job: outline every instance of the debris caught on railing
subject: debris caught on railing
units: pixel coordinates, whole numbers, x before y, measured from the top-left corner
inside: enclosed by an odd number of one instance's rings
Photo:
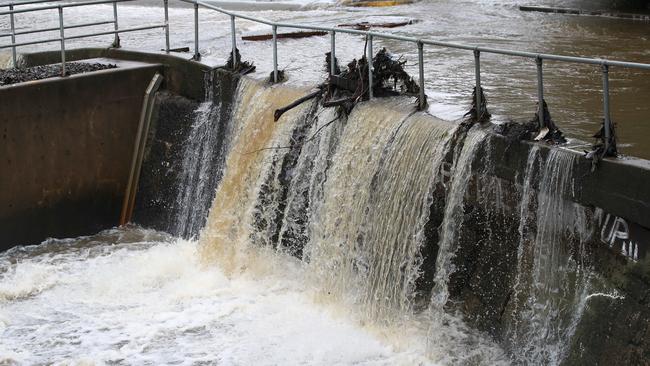
[[[300,31],[296,32],[277,33],[277,39],[296,39],[327,35],[328,33],[324,31]],[[264,41],[273,39],[273,34],[263,34],[261,35],[257,35],[241,36],[242,40],[251,41]]]
[[[479,108],[477,108],[477,101],[476,88],[475,86],[472,95],[472,102],[470,111],[465,114],[464,117],[467,117],[467,120],[472,123],[476,123],[477,122],[482,123],[486,122],[490,120],[491,116],[487,108],[487,102],[483,87],[480,88],[480,96],[481,104]]]
[[[419,87],[412,77],[404,69],[406,61],[399,58],[395,59],[384,47],[375,56],[372,61],[373,67],[372,88],[374,96],[380,97],[402,95],[419,96]],[[340,71],[337,67],[338,74],[330,77],[327,94],[324,101],[324,106],[344,106],[347,111],[351,110],[355,103],[368,97],[368,65],[365,55],[358,60],[354,60],[348,64],[346,69]],[[330,67],[330,60],[328,55],[326,62],[328,71]]]
[[[533,139],[536,141],[544,141],[551,144],[557,144],[566,143],[567,141],[560,130],[555,124],[548,109],[548,106],[545,100],[543,102],[543,107],[544,123],[542,124],[539,123],[539,104],[538,106],[538,110],[535,114],[533,121],[537,122],[538,126],[541,126],[538,132],[538,135]]]
[[[372,28],[393,28],[400,27],[413,24],[418,21],[412,20],[406,20],[408,21],[396,22],[375,23],[365,22],[351,23],[343,24],[339,24],[338,27],[350,28],[358,30],[368,30]]]
[[[252,62],[244,61],[242,63],[240,52],[236,47],[235,51],[236,57],[236,67],[233,67],[232,51],[226,64],[226,68],[239,74],[244,75],[255,71],[256,67]]]
[[[274,112],[274,121],[277,122],[281,117],[284,113],[290,110],[307,101],[322,95],[323,90],[319,88],[319,90],[313,92],[305,96],[300,98],[286,106],[281,108],[276,109]]]
[[[613,121],[609,124],[609,140],[607,140],[605,130],[605,121],[603,120],[601,127],[598,132],[592,136],[598,140],[592,147],[593,151],[584,151],[586,159],[592,160],[592,172],[597,167],[601,159],[607,157],[617,157],[618,155],[616,142],[615,125]]]
[[[353,60],[341,71],[338,66],[338,60],[335,59],[335,75],[331,75],[326,83],[319,85],[318,90],[311,93],[282,108],[277,109],[273,115],[276,121],[287,111],[308,100],[318,97],[323,96],[323,107],[341,107],[344,112],[349,114],[357,102],[369,99],[368,63],[365,56]],[[373,58],[373,83],[372,88],[374,97],[382,97],[404,95],[419,97],[420,88],[414,80],[404,69],[406,61],[399,58],[394,58],[384,47]],[[331,70],[331,53],[326,53],[326,71]]]
[[[270,74],[268,81],[270,83],[278,83],[282,82],[286,80],[286,74],[284,70],[278,70],[277,80],[274,80],[274,71],[271,71]]]

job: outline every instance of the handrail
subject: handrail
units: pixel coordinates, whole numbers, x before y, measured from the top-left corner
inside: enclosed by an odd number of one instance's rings
[[[29,0],[27,1],[15,1],[4,3],[0,3],[0,7],[6,7],[22,5],[28,5],[40,3],[52,2],[54,0]]]
[[[646,70],[650,70],[650,64],[603,59],[528,52],[440,41],[371,31],[338,28],[305,24],[277,22],[223,9],[200,0],[178,0],[194,5],[194,54],[193,59],[198,60],[201,56],[199,50],[199,7],[203,7],[229,16],[231,21],[231,35],[233,67],[237,68],[236,25],[236,18],[243,19],[270,26],[273,34],[273,81],[278,82],[277,29],[282,28],[300,29],[329,32],[331,39],[331,56],[334,61],[336,50],[335,41],[336,33],[358,35],[366,37],[368,58],[372,57],[373,38],[388,39],[417,44],[419,67],[419,83],[420,87],[419,104],[420,109],[424,109],[426,105],[424,89],[423,49],[425,45],[472,51],[474,55],[477,115],[483,113],[481,100],[480,55],[486,53],[526,58],[534,60],[537,66],[538,100],[538,117],[540,130],[547,127],[544,116],[543,60],[572,63],[596,65],[601,67],[603,82],[603,105],[606,145],[610,140],[612,128],[609,110],[609,67],[613,66]],[[118,26],[117,3],[133,1],[136,0],[95,0],[22,9],[13,9],[18,5],[35,4],[47,2],[49,0],[27,0],[29,1],[2,3],[0,7],[10,7],[9,11],[1,11],[0,15],[9,15],[11,19],[11,33],[12,43],[1,48],[13,48],[14,67],[16,63],[16,47],[41,43],[61,41],[63,72],[65,72],[65,40],[111,34],[115,35],[114,46],[119,47],[119,33],[158,28],[165,28],[166,52],[170,51],[169,31],[168,0],[163,0],[165,21],[162,25],[147,26],[120,30]],[[64,30],[70,28],[88,26],[82,25],[64,27],[63,22],[63,8],[86,6],[113,3],[114,19],[104,24],[114,24],[114,31],[110,31],[65,37]],[[16,43],[15,36],[27,32],[15,32],[14,14],[46,10],[59,9],[60,28],[49,28],[48,31],[59,29],[62,37],[54,39]],[[367,73],[372,86],[372,62]],[[332,76],[335,70],[333,61],[330,73]],[[29,31],[34,34],[39,31]],[[372,98],[371,87],[369,93]]]
[[[106,21],[87,23],[65,26],[64,29],[71,29],[87,27],[100,25],[111,24],[115,23],[114,19],[109,21]],[[38,33],[49,32],[55,31],[59,30],[59,27],[51,27],[53,28],[48,28],[22,31],[18,32],[14,32],[13,35],[22,35]],[[8,37],[12,36],[12,33],[4,33],[0,34],[0,38],[3,37]]]

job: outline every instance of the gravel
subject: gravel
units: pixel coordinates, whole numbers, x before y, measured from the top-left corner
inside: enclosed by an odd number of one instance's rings
[[[0,86],[35,80],[44,79],[52,77],[56,77],[61,75],[61,64],[53,65],[39,66],[27,68],[15,68],[3,70],[0,70]],[[116,68],[117,66],[113,64],[89,63],[74,62],[66,64],[66,74],[69,75],[101,70]]]

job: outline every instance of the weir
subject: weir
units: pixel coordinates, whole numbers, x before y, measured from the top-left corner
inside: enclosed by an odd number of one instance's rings
[[[649,313],[631,285],[648,287],[638,275],[647,261],[641,237],[624,239],[618,252],[608,236],[611,213],[588,204],[592,180],[585,175],[592,166],[574,151],[510,140],[495,133],[490,125],[460,126],[415,111],[408,98],[380,99],[356,105],[349,117],[319,105],[319,100],[303,104],[273,123],[272,111],[308,92],[278,85],[272,86],[219,71],[208,79],[206,101],[183,110],[190,131],[184,139],[169,143],[186,145],[173,160],[183,161],[175,185],[174,208],[154,213],[142,209],[149,200],[165,200],[145,192],[135,222],[168,222],[168,230],[177,235],[198,238],[204,263],[216,263],[232,276],[263,266],[269,249],[300,258],[307,280],[321,301],[347,304],[365,324],[397,325],[415,321],[423,330],[430,358],[443,362],[571,364],[586,358],[600,362],[616,352],[631,363],[640,362],[647,347],[635,344],[628,323],[617,323],[607,312],[616,307],[619,318],[639,319],[635,329],[645,329]],[[179,117],[163,110],[178,108],[178,97],[161,96],[158,124],[170,123],[163,118]],[[602,322],[627,340],[610,347]],[[213,132],[196,132],[220,130],[220,147],[211,150]],[[145,160],[145,167],[161,163],[154,154]],[[191,192],[185,183],[194,174]],[[209,211],[199,207],[212,201]],[[152,152],[160,144],[153,138]]]
[[[357,104],[349,115],[335,108],[324,108],[318,99],[303,103],[274,122],[273,111],[309,92],[303,89],[261,82],[229,72],[165,56],[156,56],[166,67],[155,67],[165,74],[166,88],[157,95],[132,222],[198,241],[196,266],[218,266],[229,279],[253,273],[264,276],[278,265],[299,267],[305,284],[320,303],[340,305],[360,323],[378,329],[413,332],[433,362],[460,364],[553,364],[608,363],[615,354],[618,362],[643,364],[650,349],[642,335],[649,331],[647,234],[648,226],[647,190],[643,184],[650,178],[647,162],[604,160],[596,172],[585,158],[575,151],[510,138],[492,124],[455,124],[415,110],[412,99],[401,97],[375,99]],[[138,53],[108,51],[113,58],[138,58]],[[630,175],[640,181],[639,186],[619,186]]]

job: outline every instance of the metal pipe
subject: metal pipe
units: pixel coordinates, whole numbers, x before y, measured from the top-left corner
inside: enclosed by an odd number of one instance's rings
[[[25,42],[16,43],[14,44],[0,45],[0,49],[6,49],[14,47],[24,46],[28,45],[41,44],[47,43],[60,42],[61,38],[59,37],[57,38],[53,38],[41,40]]]
[[[423,45],[422,41],[417,43],[418,49],[419,75],[419,84],[420,88],[419,93],[419,109],[424,110],[426,106],[426,98],[424,90],[425,86],[424,85],[424,66],[423,49]]]
[[[330,32],[331,37],[331,41],[330,64],[330,76],[332,76],[336,74],[336,49],[335,51],[336,43],[335,45],[336,39],[336,34],[335,30]]]
[[[168,0],[164,0],[164,8],[165,28],[165,49],[166,53],[170,53],[170,42],[169,21]]]
[[[120,40],[119,33],[116,32],[119,30],[118,21],[117,2],[113,2],[113,6],[114,24],[114,30],[116,31],[114,37],[113,47],[118,48],[120,47]]]
[[[150,26],[146,26],[130,28],[122,29],[117,31],[117,33],[125,33],[145,30],[154,29],[162,29],[166,26],[162,25],[154,25]],[[69,36],[65,38],[67,40],[85,38],[97,36],[107,35],[116,33],[114,31],[106,31],[102,32],[99,32],[88,34],[77,35]]]
[[[372,35],[369,35],[367,39],[368,43],[367,52],[368,74],[369,88],[368,86],[369,92],[369,99],[373,99],[373,39]]]
[[[537,57],[536,60],[537,70],[538,92],[538,119],[539,117],[538,125],[540,130],[546,127],[544,106],[544,98],[543,75],[543,67],[542,65],[543,61],[541,57]]]
[[[11,38],[12,44],[16,44],[15,33],[15,24],[14,13],[10,14],[10,22]],[[12,57],[13,67],[16,68],[17,66],[17,55],[16,48],[14,45],[12,48]],[[13,5],[9,6],[10,11],[13,11]]]
[[[58,9],[59,17],[60,35],[61,55],[61,61],[62,67],[61,72],[61,76],[65,77],[66,76],[66,72],[65,49],[65,39],[64,30],[63,11],[63,7],[59,7]]]
[[[136,0],[98,0],[96,1],[77,2],[73,2],[57,5],[53,5],[22,9],[18,9],[11,11],[6,11],[0,12],[0,15],[7,15],[11,13],[22,13],[40,11],[58,9],[58,7],[66,8],[87,6],[94,5],[111,4],[114,2],[123,2],[138,1]],[[13,3],[13,5],[20,5],[26,3],[20,2],[18,3]],[[46,2],[52,2],[51,0]]]
[[[232,54],[232,61],[233,70],[236,70],[238,65],[237,63],[237,59],[236,55],[237,51],[236,44],[236,34],[235,21],[235,17],[236,16],[232,15],[230,16],[231,20],[231,32]]]
[[[611,124],[609,92],[609,80],[608,73],[609,69],[608,65],[602,65],[603,83],[603,100],[604,122],[605,148],[605,153],[606,155],[609,148],[609,144],[611,140]]]
[[[14,44],[0,45],[0,49],[11,48],[14,46],[23,46],[39,44],[56,42],[60,42],[62,38],[54,38],[34,41],[22,42]],[[111,35],[115,33],[115,30],[99,32],[94,33],[77,35],[69,36],[65,37],[65,40],[78,39],[92,37],[96,36]],[[147,26],[124,29],[119,30],[118,33],[124,33],[131,32],[161,28],[160,29],[164,28],[164,25],[154,25],[152,26]]]
[[[273,42],[273,79],[274,83],[278,83],[278,66],[277,45],[277,26],[272,26]]]
[[[195,48],[195,53],[192,59],[197,60],[197,61],[201,59],[201,56],[199,50],[199,15],[198,13],[199,7],[198,3],[194,3],[194,22],[195,28],[194,32]]]
[[[86,23],[65,26],[64,29],[70,29],[86,27],[101,25],[109,24],[113,24],[115,22],[112,20],[108,21],[102,21],[98,22]],[[61,28],[57,26],[58,27],[47,28],[32,30],[27,30],[23,31],[15,32],[14,35],[24,35],[29,34],[58,31]],[[0,34],[0,38],[3,37],[10,37],[13,33],[8,33],[4,34]]]
[[[476,109],[476,115],[477,121],[483,115],[482,100],[481,78],[480,69],[480,50],[474,50],[475,70],[475,75],[476,83],[475,87]]]
[[[164,78],[157,72],[150,82],[145,92],[141,113],[134,144],[131,167],[122,207],[119,224],[123,225],[129,222],[131,218],[138,186],[147,139],[153,111],[154,102],[154,98]]]

